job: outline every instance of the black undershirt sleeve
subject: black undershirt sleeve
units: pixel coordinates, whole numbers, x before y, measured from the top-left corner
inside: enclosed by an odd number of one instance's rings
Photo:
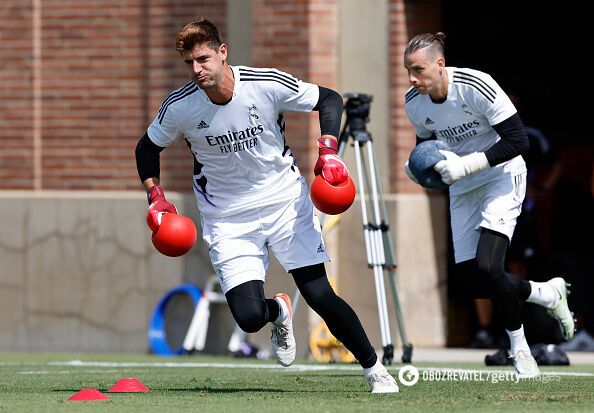
[[[164,148],[157,145],[152,142],[147,133],[139,139],[139,141],[136,147],[135,154],[138,173],[141,181],[142,182],[149,178],[153,177],[160,178],[160,153]]]
[[[336,137],[338,137],[340,133],[340,127],[343,108],[343,98],[334,90],[318,86],[319,90],[319,99],[316,105],[313,109],[315,111],[319,111],[319,118],[321,133],[321,135],[330,135]]]
[[[430,136],[432,137],[426,138],[422,138],[418,136],[416,136],[416,145],[418,145],[423,142],[425,141],[432,140],[436,140],[435,135]]]
[[[524,126],[519,115],[516,113],[509,118],[496,125],[492,126],[502,139],[485,151],[485,155],[490,165],[494,166],[512,159],[519,155],[526,154],[529,148],[529,140]]]

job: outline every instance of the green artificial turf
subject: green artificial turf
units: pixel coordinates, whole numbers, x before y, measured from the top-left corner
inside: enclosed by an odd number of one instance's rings
[[[506,381],[492,382],[484,365],[468,363],[413,363],[422,370],[419,382],[411,387],[400,385],[400,394],[371,395],[360,369],[352,365],[329,365],[301,362],[295,367],[284,369],[269,361],[232,359],[223,357],[189,356],[173,358],[123,354],[0,354],[0,412],[208,412],[238,413],[249,412],[415,412],[470,411],[499,412],[522,411],[545,412],[594,412],[594,376],[546,376],[548,380]],[[482,370],[471,380],[454,380],[423,381],[423,369],[429,366],[440,368],[458,368]],[[151,389],[148,393],[107,393],[108,389],[120,379],[134,377]],[[110,401],[72,402],[67,399],[83,388],[96,388],[110,397]],[[542,367],[543,372],[577,372],[594,374],[594,366]],[[178,366],[187,363],[224,363],[224,368],[202,365],[191,367],[164,367],[165,363],[172,363]],[[388,369],[396,378],[401,365],[393,365]],[[305,370],[317,366],[337,368],[323,371]],[[80,360],[78,364],[68,363],[73,360]],[[117,363],[133,363],[125,366]],[[498,368],[499,372],[510,368]],[[94,365],[85,362],[100,362]]]

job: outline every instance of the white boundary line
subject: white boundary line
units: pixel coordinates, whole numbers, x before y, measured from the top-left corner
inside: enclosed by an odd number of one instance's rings
[[[221,368],[244,369],[266,369],[279,370],[284,372],[327,371],[361,371],[361,367],[357,365],[320,365],[296,364],[289,367],[283,367],[279,365],[268,364],[232,363],[200,362],[98,362],[74,360],[63,362],[48,362],[46,366],[75,367],[148,367],[171,368]],[[420,371],[430,371],[489,374],[496,373],[510,374],[511,369],[503,370],[466,369],[456,368],[424,367],[416,367]],[[547,371],[540,374],[545,375],[583,377],[594,377],[594,373],[582,372],[560,371]],[[392,367],[388,367],[389,370],[400,370]]]

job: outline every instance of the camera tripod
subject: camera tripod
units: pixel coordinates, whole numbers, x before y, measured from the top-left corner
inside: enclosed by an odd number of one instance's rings
[[[402,363],[411,363],[413,347],[407,338],[396,285],[396,265],[394,257],[394,248],[389,226],[383,192],[377,166],[372,137],[366,128],[366,124],[369,120],[369,112],[372,96],[358,93],[351,93],[343,95],[348,99],[345,105],[346,121],[339,137],[339,144],[338,155],[342,157],[349,139],[352,139],[355,152],[358,188],[361,204],[362,219],[368,266],[373,269],[378,308],[382,342],[384,352],[382,359],[383,364],[392,364],[394,348],[392,344],[386,298],[386,294],[383,273],[388,272],[397,321],[403,348]],[[363,149],[367,149],[367,163],[362,153]],[[368,202],[371,213],[371,219],[368,218]]]
[[[368,266],[373,269],[374,275],[383,349],[382,364],[392,364],[394,349],[391,338],[383,272],[388,272],[397,321],[403,348],[403,353],[401,359],[403,363],[411,363],[412,357],[413,345],[408,341],[406,333],[396,286],[395,273],[396,266],[393,250],[393,244],[389,228],[384,198],[374,153],[372,138],[365,126],[369,119],[369,112],[372,96],[363,94],[352,93],[343,95],[348,99],[345,105],[345,109],[347,116],[345,124],[338,140],[339,144],[338,155],[342,157],[350,137],[354,142],[358,186],[361,203],[361,207]],[[295,315],[301,292],[297,288],[292,301],[292,311]],[[368,220],[367,206],[370,202],[373,221]],[[367,148],[367,165],[361,154],[362,148]],[[368,202],[365,188],[369,188],[370,197]]]

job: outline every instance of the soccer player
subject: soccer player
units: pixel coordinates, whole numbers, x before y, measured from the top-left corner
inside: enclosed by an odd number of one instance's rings
[[[149,207],[147,218],[150,229],[157,230],[163,213],[176,213],[176,207],[167,201],[160,185],[159,152],[183,136],[194,157],[193,185],[201,220],[204,241],[209,245],[209,255],[234,318],[243,331],[255,332],[272,322],[272,349],[279,363],[289,367],[295,359],[296,345],[292,328],[291,300],[287,294],[280,293],[269,299],[265,298],[263,286],[269,262],[268,251],[269,247],[286,271],[290,273],[307,303],[324,319],[330,330],[358,359],[373,393],[393,393],[399,390],[396,382],[379,360],[356,314],[348,304],[335,294],[327,279],[324,263],[329,260],[305,182],[285,141],[284,111],[319,112],[321,136],[318,140],[319,155],[313,171],[331,183],[341,182],[348,177],[347,167],[337,155],[337,142],[343,105],[342,97],[335,91],[303,81],[276,69],[230,66],[227,61],[228,47],[222,41],[217,27],[205,18],[187,24],[177,35],[176,45],[191,81],[168,96],[136,148],[136,159],[140,178],[148,193]]]
[[[574,320],[567,303],[567,288],[563,278],[557,277],[543,283],[522,280],[504,270],[504,260],[521,208],[526,186],[526,165],[521,155],[528,150],[528,139],[521,120],[509,98],[490,75],[476,70],[445,66],[443,33],[417,35],[409,41],[404,53],[404,63],[412,87],[406,93],[405,104],[408,117],[416,130],[417,144],[428,139],[437,139],[447,144],[450,149],[441,151],[446,159],[437,163],[434,168],[449,187],[451,222],[456,269],[475,298],[491,298],[496,309],[501,312],[504,325],[510,340],[513,361],[518,377],[534,377],[540,373],[524,336],[520,310],[520,300],[544,305],[558,321],[564,338],[570,340],[574,333]],[[406,163],[405,171],[412,180],[417,182]]]

